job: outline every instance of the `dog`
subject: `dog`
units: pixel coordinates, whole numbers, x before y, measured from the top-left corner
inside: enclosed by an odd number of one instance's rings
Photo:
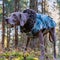
[[[40,56],[40,60],[44,60],[45,59],[44,57],[45,57],[44,36],[46,33],[49,33],[52,39],[53,47],[54,47],[54,60],[56,60],[56,34],[55,34],[55,26],[51,28],[47,25],[49,28],[41,28],[41,29],[35,29],[36,27],[34,27],[36,23],[37,24],[38,23],[37,27],[39,28],[39,27],[41,27],[39,24],[41,24],[41,23],[39,23],[40,20],[38,20],[38,22],[36,22],[36,12],[33,10],[32,9],[26,9],[26,10],[24,10],[23,12],[14,12],[9,17],[5,19],[7,23],[7,24],[10,24],[11,26],[12,27],[16,25],[17,26],[20,25],[21,28],[21,32],[25,32],[25,33],[28,33],[27,36],[29,33],[32,33],[33,36],[36,36],[39,37],[39,41],[40,41],[40,48],[41,48],[41,56]],[[28,38],[27,38],[27,44],[26,44],[26,47],[25,50],[27,50],[28,45],[30,40],[30,37],[28,36]],[[43,16],[46,16],[46,15],[41,16],[44,18]],[[41,19],[43,21],[41,18],[38,18]],[[47,22],[46,23],[47,24]],[[39,26],[39,27],[38,27]],[[42,26],[43,27],[43,26]],[[34,28],[33,27],[34,27]],[[35,29],[35,30],[34,29]],[[45,31],[46,31],[46,32]],[[44,32],[45,32],[45,33]]]

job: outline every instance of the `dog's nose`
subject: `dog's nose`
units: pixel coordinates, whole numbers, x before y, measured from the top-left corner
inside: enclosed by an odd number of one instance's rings
[[[11,29],[13,27],[15,26],[12,24],[10,24]]]
[[[5,19],[6,23],[8,23],[8,19]]]

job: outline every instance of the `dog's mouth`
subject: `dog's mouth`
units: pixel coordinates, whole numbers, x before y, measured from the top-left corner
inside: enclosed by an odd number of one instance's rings
[[[18,22],[14,24],[10,24],[10,28],[14,28],[12,27],[17,26],[21,24]]]
[[[12,24],[8,24],[9,28],[13,28],[15,26]]]
[[[11,26],[10,24],[10,28],[13,28],[14,27],[13,23]]]

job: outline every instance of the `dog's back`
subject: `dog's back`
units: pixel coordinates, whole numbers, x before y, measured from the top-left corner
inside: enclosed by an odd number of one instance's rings
[[[24,27],[26,30],[24,31],[29,32],[30,31],[34,34],[35,34],[41,30],[53,28],[57,25],[56,24],[53,20],[52,18],[47,15],[41,14],[39,12],[39,14],[34,11],[35,10],[29,9],[27,9],[22,12],[24,13],[28,13],[29,14],[29,18],[24,26]]]

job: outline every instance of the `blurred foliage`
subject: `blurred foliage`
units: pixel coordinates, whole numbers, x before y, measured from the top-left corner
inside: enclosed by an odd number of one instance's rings
[[[5,7],[6,13],[9,13],[10,11],[10,13],[14,11],[14,5],[15,7],[14,3],[15,5],[14,0],[7,0],[5,1],[5,5],[6,9]],[[19,2],[19,8],[21,11],[25,9],[26,9],[27,5],[27,2],[29,1],[25,0],[19,0],[18,4]],[[8,9],[8,7],[9,7],[9,8]]]
[[[2,8],[0,8],[0,15],[2,12]]]
[[[0,54],[0,56],[1,57],[0,60],[4,60],[7,59],[8,60],[8,59],[12,59],[12,60],[24,60],[24,57],[26,57],[26,60],[39,60],[39,57],[40,57],[40,51],[37,51],[37,52],[33,50],[32,50],[28,52],[25,52],[25,53],[23,51],[19,51],[19,52],[14,50],[13,51],[5,51],[4,53]],[[49,54],[48,54],[48,56],[50,59],[53,60],[53,56]],[[2,56],[2,57],[1,56]]]
[[[19,5],[20,3],[20,9],[21,11],[27,8],[27,6],[28,0],[20,0]]]
[[[2,6],[3,5],[0,5],[0,21],[1,23],[2,15],[2,11],[3,13]]]
[[[60,0],[57,0],[58,5],[60,6]]]
[[[26,55],[23,54],[25,53],[21,52],[14,51],[10,52],[6,51],[5,53],[1,54],[0,55],[0,56],[4,56],[7,60],[8,59],[12,56],[13,57],[12,60],[24,60],[24,55],[26,58],[28,60],[38,60],[38,58],[33,56],[27,52],[26,54],[25,52]],[[0,59],[4,60],[3,57]]]
[[[6,16],[13,12],[14,12],[14,5],[15,7],[14,3],[15,5],[14,0],[4,0],[4,11],[6,12],[4,12]],[[27,5],[28,1],[26,0],[19,0],[19,10],[22,11],[27,8]],[[0,22],[2,19],[2,14],[3,10],[2,9],[2,5],[0,3],[0,19],[1,17]]]

